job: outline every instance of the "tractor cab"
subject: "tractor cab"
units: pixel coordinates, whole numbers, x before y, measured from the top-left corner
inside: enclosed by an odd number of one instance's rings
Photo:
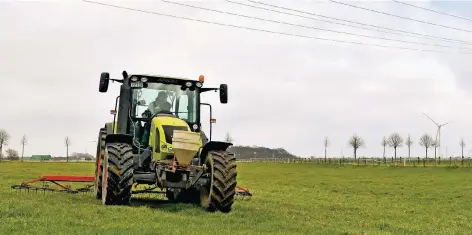
[[[201,128],[199,102],[200,104],[199,90],[195,89],[202,86],[202,83],[197,81],[186,81],[182,79],[176,79],[172,80],[168,79],[168,83],[163,83],[158,80],[154,81],[153,77],[144,77],[148,82],[144,88],[144,84],[139,83],[140,76],[131,76],[131,84],[133,84],[133,78],[135,78],[137,85],[131,85],[131,104],[130,127],[129,132],[134,135],[137,142],[144,147],[149,147],[149,142],[152,123],[162,123],[164,135],[167,142],[171,142],[170,137],[174,130],[187,130],[195,132],[200,132]],[[166,125],[163,123],[171,117],[178,120],[174,120],[173,125]]]

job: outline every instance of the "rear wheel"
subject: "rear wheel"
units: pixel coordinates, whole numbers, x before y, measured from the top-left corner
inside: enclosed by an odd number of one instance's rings
[[[94,192],[95,196],[98,200],[102,198],[102,178],[103,160],[105,149],[106,128],[101,128],[99,133],[97,145],[96,162],[95,167],[95,171]]]
[[[233,153],[231,153],[224,151],[210,151],[208,156],[205,161],[205,165],[207,166],[207,172],[210,176],[208,185],[200,188],[200,203],[206,210],[212,212],[218,210],[222,212],[227,213],[231,211],[236,191],[237,180],[236,159]]]
[[[102,186],[102,202],[106,205],[126,205],[130,204],[132,189],[134,168],[133,167],[133,159],[132,146],[124,143],[112,143],[106,145],[106,149],[103,163]]]

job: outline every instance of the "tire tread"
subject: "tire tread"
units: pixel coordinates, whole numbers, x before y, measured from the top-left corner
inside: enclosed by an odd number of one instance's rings
[[[210,154],[213,160],[213,166],[214,170],[213,177],[212,194],[210,195],[211,199],[210,204],[210,211],[215,209],[225,213],[231,212],[235,197],[237,181],[236,160],[234,154],[226,151],[211,151]]]
[[[129,144],[119,143],[113,143],[107,145],[108,151],[108,168],[107,191],[105,200],[105,204],[112,205],[130,205],[132,187],[133,183],[133,175],[134,171],[133,164],[133,157],[132,148]]]

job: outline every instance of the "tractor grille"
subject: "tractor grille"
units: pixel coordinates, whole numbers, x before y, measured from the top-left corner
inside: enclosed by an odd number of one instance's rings
[[[188,131],[188,127],[184,126],[173,126],[163,125],[163,127],[165,138],[165,142],[172,144],[172,139],[173,131],[176,130],[183,130]]]

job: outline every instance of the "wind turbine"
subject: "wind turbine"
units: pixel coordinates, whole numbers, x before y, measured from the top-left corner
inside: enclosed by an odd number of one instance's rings
[[[424,113],[423,114],[434,123],[438,127],[435,141],[436,141],[437,145],[437,146],[439,149],[439,156],[442,157],[441,152],[441,127],[442,127],[452,122],[449,122],[442,124],[441,125],[435,122],[434,120]]]

